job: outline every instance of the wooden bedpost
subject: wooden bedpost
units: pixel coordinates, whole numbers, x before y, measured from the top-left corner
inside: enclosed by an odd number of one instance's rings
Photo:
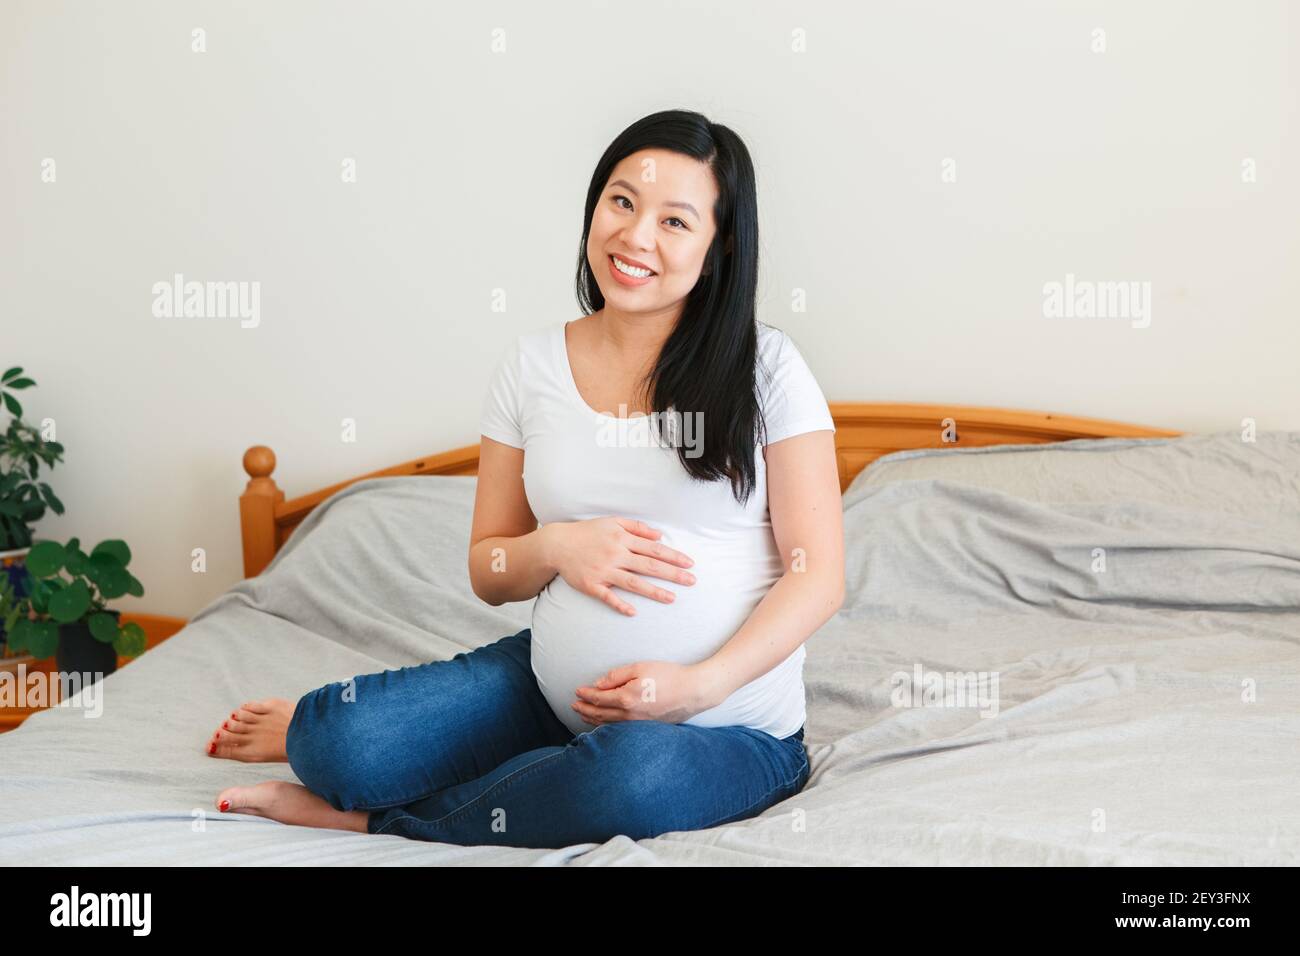
[[[270,562],[277,550],[276,506],[284,501],[284,493],[276,485],[271,475],[276,465],[275,453],[268,446],[252,446],[243,455],[243,467],[250,479],[240,499],[241,531],[245,577],[257,576]]]

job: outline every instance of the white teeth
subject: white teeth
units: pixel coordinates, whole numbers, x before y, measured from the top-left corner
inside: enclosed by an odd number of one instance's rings
[[[632,277],[644,278],[654,274],[651,270],[637,268],[626,264],[616,256],[611,256],[616,268],[621,272]]]

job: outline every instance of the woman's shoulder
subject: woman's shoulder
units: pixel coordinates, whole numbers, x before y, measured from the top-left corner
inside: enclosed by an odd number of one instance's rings
[[[756,324],[760,352],[774,344],[778,344],[788,337],[785,332],[775,327],[759,321]]]
[[[765,372],[758,376],[758,384],[765,422],[766,442],[770,443],[808,431],[821,430],[835,431],[835,426],[823,393],[815,377],[790,335],[772,327],[765,327],[760,323],[759,344]]]
[[[501,347],[499,360],[504,363],[535,368],[540,364],[552,364],[555,356],[555,344],[559,336],[563,335],[564,322],[559,322],[514,333]]]
[[[798,357],[802,354],[795,338],[790,333],[759,321],[756,324],[758,335],[758,351],[761,358],[775,360],[788,360],[794,357]]]
[[[540,384],[553,378],[557,373],[557,337],[563,334],[563,323],[554,323],[549,325],[517,332],[499,346],[491,388],[502,393],[513,393],[517,400],[527,391],[536,389]]]
[[[760,368],[759,380],[761,384],[772,379],[781,379],[789,375],[792,370],[798,370],[802,362],[802,357],[794,341],[790,335],[781,329],[758,322],[758,356]]]
[[[563,335],[563,329],[567,323],[563,321],[549,323],[545,325],[528,329],[518,334],[515,344],[522,352],[544,353],[553,348],[556,338]]]

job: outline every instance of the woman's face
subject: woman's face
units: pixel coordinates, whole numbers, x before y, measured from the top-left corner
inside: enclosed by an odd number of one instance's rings
[[[712,172],[706,164],[670,150],[649,149],[625,157],[613,171],[595,207],[587,245],[588,263],[608,305],[623,311],[639,312],[663,309],[685,298],[695,286],[716,231],[713,210],[718,193]],[[613,259],[617,258],[638,272],[634,276],[619,270]]]

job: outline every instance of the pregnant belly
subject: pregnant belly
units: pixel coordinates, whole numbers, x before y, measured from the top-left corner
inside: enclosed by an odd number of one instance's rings
[[[691,665],[706,659],[730,640],[781,574],[780,561],[768,535],[751,540],[745,545],[732,541],[721,547],[704,539],[686,540],[679,534],[664,542],[689,555],[695,562],[691,569],[698,580],[689,586],[647,577],[647,581],[673,592],[677,598],[669,604],[616,588],[616,596],[636,608],[636,615],[628,617],[599,600],[574,589],[557,575],[539,595],[533,608],[531,652],[533,672],[554,713],[575,735],[592,729],[572,707],[578,686],[589,685],[613,668],[643,660],[659,660]]]

